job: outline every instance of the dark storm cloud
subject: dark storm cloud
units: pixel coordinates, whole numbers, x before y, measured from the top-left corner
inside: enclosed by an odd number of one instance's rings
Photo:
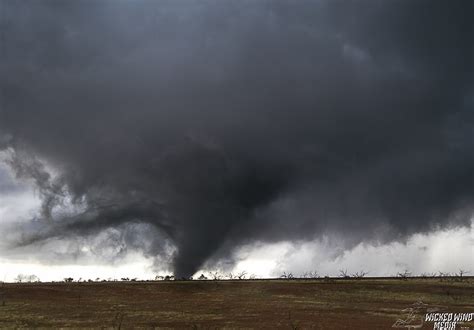
[[[248,241],[310,238],[327,230],[341,231],[353,240],[390,239],[448,224],[467,224],[473,209],[474,158],[473,147],[473,3],[469,1],[389,1],[379,2],[299,1],[183,1],[2,1],[1,21],[1,79],[0,145],[12,155],[10,163],[20,176],[31,176],[39,186],[44,201],[41,215],[46,227],[30,238],[30,243],[52,236],[89,234],[128,223],[144,222],[156,227],[177,245],[174,268],[177,275],[189,276],[218,250],[226,258],[226,250]],[[55,211],[66,196],[84,209],[70,215]],[[48,166],[54,169],[55,176],[48,173]]]

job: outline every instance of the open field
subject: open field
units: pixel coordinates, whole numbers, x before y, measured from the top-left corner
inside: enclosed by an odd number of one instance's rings
[[[211,281],[112,282],[84,283],[42,283],[0,284],[0,328],[99,328],[116,329],[139,328],[232,328],[333,329],[391,329],[397,319],[406,317],[405,309],[420,301],[430,306],[423,306],[416,312],[424,317],[427,308],[434,308],[442,312],[474,312],[474,278],[470,277],[461,281],[433,279],[358,279],[280,280]],[[433,329],[433,323],[427,322],[421,329]],[[474,322],[462,326],[474,328]]]

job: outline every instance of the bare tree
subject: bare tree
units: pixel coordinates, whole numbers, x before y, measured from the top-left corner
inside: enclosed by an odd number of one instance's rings
[[[319,278],[319,275],[317,271],[311,271],[308,273],[308,277],[313,279],[318,278]]]
[[[409,272],[406,268],[403,272],[399,272],[396,276],[404,280],[408,280],[408,279],[411,275],[413,273]]]
[[[208,274],[210,274],[210,278],[213,280],[220,280],[222,278],[221,274],[217,271],[213,271]]]
[[[40,282],[40,281],[39,277],[33,274],[31,275],[29,275],[28,278],[28,282]]]
[[[317,271],[307,271],[303,273],[300,277],[300,278],[307,279],[311,279],[318,278],[319,276]]]
[[[293,279],[294,277],[294,276],[291,272],[285,273],[287,272],[283,272],[283,273],[280,277],[280,278],[285,279]]]
[[[357,272],[353,274],[352,273],[352,277],[358,279],[364,278],[368,273],[369,272],[363,271],[359,271],[361,272]]]
[[[14,281],[19,283],[26,282],[30,282],[28,283],[35,282],[40,282],[39,277],[33,274],[29,275],[22,274],[18,274],[14,279]]]
[[[198,278],[198,280],[207,280],[208,278],[203,274],[201,274]]]
[[[464,280],[463,276],[469,273],[469,272],[462,269],[461,268],[457,274],[458,279],[459,281],[463,281]]]
[[[351,277],[348,274],[347,268],[346,270],[341,270],[339,271],[340,273],[339,277],[341,278],[345,278],[346,279]]]
[[[247,272],[246,271],[242,271],[236,275],[236,278],[240,280],[246,279],[245,278],[247,274]]]
[[[21,283],[25,281],[27,276],[23,274],[18,274],[14,279],[15,282]]]
[[[439,281],[441,282],[447,280],[450,275],[450,273],[444,272],[439,271],[438,273]]]

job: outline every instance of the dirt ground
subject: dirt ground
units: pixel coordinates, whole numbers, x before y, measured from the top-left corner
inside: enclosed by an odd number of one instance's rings
[[[0,328],[95,328],[118,329],[141,328],[145,329],[174,328],[201,329],[215,328],[302,329],[393,329],[392,325],[399,319],[400,326],[405,326],[404,320],[413,316],[410,324],[421,324],[421,319],[428,309],[443,312],[474,312],[474,277],[462,281],[433,279],[366,279],[356,280],[334,279],[304,280],[197,281],[123,282],[77,283],[44,283],[0,284]],[[420,329],[433,329],[433,322],[426,322]],[[462,324],[463,327],[474,329],[474,322]],[[460,324],[455,329],[462,329]]]

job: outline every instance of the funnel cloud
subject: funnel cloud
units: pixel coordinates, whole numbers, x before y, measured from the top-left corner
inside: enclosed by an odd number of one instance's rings
[[[160,234],[135,236],[131,240],[150,239],[147,253],[160,255],[165,240],[173,243],[172,267],[177,277],[189,277],[207,262],[231,259],[231,251],[245,243],[308,240],[328,232],[338,233],[349,243],[402,240],[408,235],[446,227],[469,225],[474,207],[474,52],[473,1],[296,1],[96,1],[0,1],[0,148],[17,177],[34,182],[43,201],[34,226],[16,245],[33,245],[52,237],[85,236],[142,222]]]

